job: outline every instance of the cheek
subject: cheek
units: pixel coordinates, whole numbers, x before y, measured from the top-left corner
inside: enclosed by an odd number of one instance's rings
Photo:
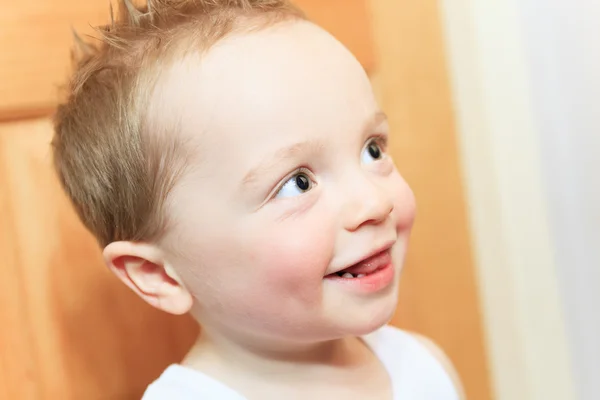
[[[309,218],[290,219],[281,223],[272,223],[257,225],[241,231],[230,251],[238,255],[231,257],[243,262],[239,264],[219,265],[230,272],[218,274],[221,279],[226,275],[230,278],[221,281],[217,307],[213,307],[213,313],[223,309],[229,322],[246,327],[251,330],[292,333],[307,329],[322,304],[322,280],[333,256],[333,223],[324,215],[311,214]]]
[[[410,187],[396,170],[393,177],[393,186],[394,210],[393,212],[399,234],[402,235],[409,235],[413,225],[416,214],[416,202],[413,191]]]
[[[333,256],[333,238],[335,237],[331,220],[313,217],[308,220],[289,221],[265,232],[253,243],[252,248],[248,251],[251,266],[260,271],[259,279],[262,287],[269,287],[272,291],[281,293],[283,295],[315,298],[314,291],[320,291],[323,277]]]
[[[291,309],[317,305],[321,300],[322,280],[333,256],[334,225],[330,213],[318,211],[279,222],[259,220],[247,225],[234,223],[211,227],[211,236],[193,234],[189,228],[185,236],[194,240],[181,241],[185,248],[181,271],[187,286],[200,303],[215,310],[226,310],[240,316],[248,316],[258,312],[262,315],[279,314]]]

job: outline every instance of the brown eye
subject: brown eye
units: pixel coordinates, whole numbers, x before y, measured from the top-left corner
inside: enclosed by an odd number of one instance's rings
[[[278,191],[275,197],[279,198],[283,198],[292,197],[298,196],[312,189],[314,185],[312,180],[307,173],[300,171],[295,174],[288,179]]]
[[[296,185],[300,190],[305,191],[309,190],[310,186],[310,180],[305,174],[301,173],[296,176]]]
[[[364,164],[368,164],[374,161],[380,160],[383,156],[383,150],[381,146],[377,140],[371,140],[367,145],[363,151],[363,153],[361,157]]]
[[[369,154],[375,159],[379,159],[381,156],[381,150],[378,144],[374,142],[371,142],[371,143],[368,147]]]

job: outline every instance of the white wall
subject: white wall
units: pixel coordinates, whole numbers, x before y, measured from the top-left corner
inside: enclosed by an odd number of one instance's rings
[[[521,22],[525,29],[528,67],[535,107],[534,112],[539,123],[538,130],[546,191],[549,200],[550,222],[564,307],[576,386],[580,399],[593,400],[600,399],[600,270],[600,1],[596,0],[521,0]]]
[[[599,1],[577,0],[440,0],[457,121],[476,260],[478,269],[492,376],[497,400],[540,400],[599,399],[593,376],[598,374],[598,313],[591,308],[599,304],[598,219],[600,205],[596,174],[600,172],[598,144],[599,136],[598,77]]]

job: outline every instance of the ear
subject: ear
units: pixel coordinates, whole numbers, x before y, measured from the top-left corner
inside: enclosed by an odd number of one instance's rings
[[[144,300],[155,307],[172,314],[184,314],[190,310],[193,302],[192,296],[172,269],[167,265],[163,256],[157,247],[149,244],[121,241],[110,243],[103,252],[105,262],[111,271],[123,282]]]

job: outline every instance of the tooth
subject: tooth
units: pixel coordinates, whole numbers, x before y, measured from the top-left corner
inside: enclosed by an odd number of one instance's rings
[[[359,274],[355,277],[360,278],[361,278],[365,276],[365,274]]]
[[[345,273],[341,276],[344,278],[355,278],[353,277],[355,276],[350,273]]]

